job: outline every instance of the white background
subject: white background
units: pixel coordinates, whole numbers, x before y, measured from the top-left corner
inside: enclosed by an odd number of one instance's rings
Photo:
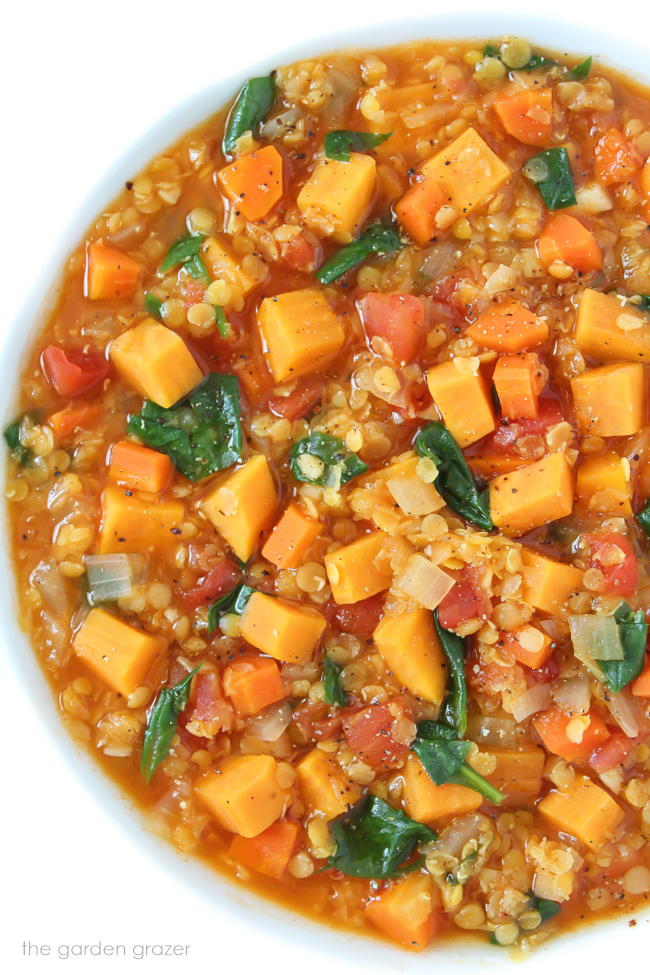
[[[382,20],[435,12],[436,0],[412,0],[400,6],[393,0],[276,0],[225,3],[214,0],[132,0],[40,2],[14,0],[3,8],[0,66],[1,112],[0,338],[30,295],[36,308],[41,297],[33,283],[73,213],[111,163],[177,102],[278,49],[350,27],[351,40],[364,44],[364,29]],[[305,941],[282,950],[269,927],[255,930],[250,912],[239,921],[223,914],[205,894],[194,890],[152,857],[149,844],[136,829],[126,830],[86,786],[34,711],[48,707],[24,678],[17,680],[10,665],[12,655],[25,650],[5,638],[0,673],[0,728],[2,755],[0,795],[0,903],[0,962],[5,972],[116,971],[276,972],[306,968],[312,973],[378,970],[376,963],[347,965],[345,951],[333,960],[310,951]],[[129,944],[168,942],[191,945],[189,960],[134,961],[25,959],[21,955],[22,941],[50,945],[100,941]],[[649,37],[648,7],[633,2],[544,0],[536,14],[605,26],[611,21],[612,36]],[[627,957],[607,958],[606,948],[588,964],[592,973],[630,962]],[[475,8],[521,11],[521,0],[487,0]],[[391,953],[385,971],[409,970],[409,955],[397,962]],[[557,48],[567,43],[564,29],[558,28]],[[3,353],[11,362],[12,344],[7,342]],[[495,949],[485,948],[495,969]],[[582,49],[574,28],[572,47]],[[466,34],[472,35],[472,19],[468,16]],[[636,952],[642,947],[639,939],[629,946]],[[433,955],[429,966],[441,971]],[[453,9],[472,7],[460,2]]]

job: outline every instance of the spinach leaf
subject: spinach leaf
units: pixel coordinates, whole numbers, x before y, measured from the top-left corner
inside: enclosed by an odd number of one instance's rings
[[[561,908],[560,904],[545,898],[538,897],[531,892],[531,908],[539,912],[542,919],[542,924],[556,916],[560,913]]]
[[[323,662],[323,682],[325,699],[327,703],[344,707],[348,704],[348,697],[341,683],[341,675],[342,667],[335,663],[330,656],[325,655]]]
[[[170,456],[179,471],[194,482],[233,464],[241,458],[242,440],[240,412],[239,381],[235,376],[211,373],[186,397],[168,410],[146,399],[140,413],[130,417],[127,424],[128,432],[137,435],[145,444]]]
[[[202,244],[205,238],[203,234],[190,234],[178,239],[171,247],[167,253],[160,267],[160,271],[163,272],[170,270],[180,265],[186,265],[198,256]]]
[[[419,456],[430,458],[436,465],[438,472],[435,482],[436,487],[448,506],[468,521],[486,531],[491,531],[495,528],[490,515],[486,492],[480,493],[462,452],[455,440],[443,423],[436,421],[419,430],[414,443],[415,449]]]
[[[465,673],[466,640],[443,628],[439,621],[438,610],[434,610],[434,617],[435,628],[449,668],[447,692],[441,716],[457,733],[459,738],[463,738],[467,728],[467,719],[468,697]]]
[[[163,302],[152,293],[146,293],[144,299],[145,309],[149,315],[155,318],[160,322],[162,319],[161,309]]]
[[[325,139],[325,154],[329,158],[341,161],[349,161],[351,151],[360,152],[376,147],[385,141],[391,136],[393,132],[383,133],[377,133],[359,132],[343,129],[328,132]]]
[[[208,633],[211,633],[218,628],[221,617],[227,614],[232,614],[241,615],[251,597],[256,590],[244,583],[240,583],[230,591],[219,597],[208,606],[207,627]]]
[[[221,337],[224,338],[228,337],[231,333],[231,328],[226,318],[223,308],[218,306],[219,307],[215,307],[215,312],[217,329]]]
[[[579,80],[588,77],[592,66],[592,62],[593,58],[590,56],[570,70],[570,74],[572,78]]]
[[[529,72],[555,66],[558,62],[541,55],[533,54],[527,63],[516,70]]]
[[[648,625],[645,621],[643,610],[638,610],[635,614],[631,609],[624,601],[617,608],[613,617],[617,621],[620,640],[623,648],[624,656],[623,660],[599,660],[598,663],[605,676],[605,684],[615,693],[621,690],[638,677],[643,668],[648,635]]]
[[[357,455],[347,449],[341,439],[325,433],[315,432],[295,443],[290,452],[290,464],[293,475],[298,481],[316,484],[325,487],[332,487],[336,489],[367,470],[367,465],[361,461]],[[322,472],[311,475],[305,464],[301,466],[300,458],[306,455],[317,458],[324,465]],[[321,465],[315,465],[320,470]]]
[[[640,301],[634,306],[644,311],[650,310],[650,295],[644,295],[639,295]]]
[[[166,687],[161,689],[149,714],[142,749],[140,767],[144,777],[149,783],[158,765],[166,758],[177,727],[178,717],[188,704],[192,679],[200,668],[200,664],[180,682],[172,688]]]
[[[20,431],[21,419],[17,419],[5,428],[3,435],[6,443],[14,459],[23,467],[30,462],[32,455],[30,449],[22,445],[20,441]]]
[[[361,263],[372,254],[385,254],[393,252],[402,248],[404,244],[398,231],[394,226],[380,223],[376,223],[367,228],[359,238],[347,245],[337,252],[321,267],[316,276],[322,284],[329,284],[337,279]]]
[[[636,514],[636,519],[646,534],[650,539],[650,498],[646,503],[643,509]]]
[[[249,79],[242,87],[228,116],[222,146],[224,154],[232,153],[238,139],[247,131],[255,132],[258,126],[267,116],[275,100],[276,86],[273,75]]]
[[[574,205],[576,201],[573,177],[567,152],[565,147],[555,147],[543,151],[531,157],[523,167],[523,173],[538,189],[548,210],[555,210],[564,208]]]
[[[200,254],[196,254],[187,261],[185,262],[184,266],[189,273],[196,279],[203,280],[206,284],[210,284],[210,276]]]
[[[500,59],[500,51],[499,47],[493,44],[486,44],[483,49],[483,57],[491,57],[495,58]]]
[[[454,730],[441,723],[426,721],[417,725],[418,735],[411,746],[429,776],[436,785],[451,783],[463,785],[478,792],[494,804],[500,804],[505,796],[478,773],[466,762],[466,757],[471,745],[470,741],[461,741],[455,735]]]
[[[378,797],[368,795],[350,810],[331,824],[332,836],[336,843],[336,851],[328,860],[327,867],[341,871],[344,875],[366,878],[384,878],[394,876],[413,853],[419,844],[436,840],[436,834],[426,826],[416,822]]]

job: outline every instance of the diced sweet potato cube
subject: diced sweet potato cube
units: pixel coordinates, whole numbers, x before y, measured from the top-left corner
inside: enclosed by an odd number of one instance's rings
[[[289,379],[295,379],[322,369],[339,353],[345,341],[345,333],[341,322],[330,306],[323,292],[312,288],[285,293],[264,299],[260,305],[257,316],[269,366],[276,382],[281,383]]]
[[[203,247],[202,257],[213,279],[223,279],[227,284],[232,284],[242,297],[246,297],[257,285],[257,281],[245,271],[223,243],[216,238],[212,237],[207,239]]]
[[[496,423],[488,388],[477,362],[474,371],[468,370],[469,359],[460,358],[444,362],[429,369],[427,373],[427,383],[433,399],[447,427],[462,449],[487,435],[495,429]]]
[[[195,791],[222,828],[248,838],[258,836],[282,815],[289,796],[288,790],[281,787],[277,779],[277,760],[270,755],[238,755],[229,758],[200,776],[195,785]]]
[[[563,453],[553,453],[536,462],[518,470],[500,476],[489,482],[490,511],[495,525],[511,536],[516,537],[549,522],[569,515],[573,507],[573,478],[571,469]]]
[[[242,638],[256,648],[278,660],[294,663],[303,663],[311,658],[326,628],[326,619],[316,610],[303,604],[293,603],[256,591],[250,598],[241,617],[240,632]]]
[[[451,816],[460,815],[477,810],[484,800],[479,793],[465,786],[452,783],[437,785],[433,782],[416,755],[412,752],[408,755],[403,771],[403,801],[405,812],[414,820],[427,824],[439,819]]]
[[[542,816],[557,830],[574,836],[593,849],[598,849],[614,834],[624,817],[624,811],[614,799],[602,788],[584,776],[576,776],[571,784],[563,791],[553,790],[540,802],[537,808]]]
[[[571,379],[571,387],[576,417],[584,434],[588,436],[606,437],[629,436],[637,433],[644,424],[646,408],[645,398],[645,369],[641,363],[620,363],[589,370]]]
[[[531,669],[537,669],[543,666],[553,652],[554,646],[553,642],[549,636],[541,630],[528,624],[520,630],[511,633],[505,632],[500,634],[499,643],[503,645],[504,649],[513,656],[516,661]]]
[[[283,162],[281,154],[275,146],[268,145],[241,156],[219,171],[218,179],[237,212],[242,214],[249,221],[259,221],[276,205],[283,195]]]
[[[299,193],[297,203],[307,225],[317,233],[330,236],[339,243],[346,244],[356,235],[368,212],[375,193],[376,181],[376,163],[372,156],[360,153],[350,153],[349,162],[323,158],[318,161],[310,177]]]
[[[278,505],[278,495],[268,462],[263,454],[258,454],[236,469],[217,485],[201,502],[201,509],[229,545],[240,560],[246,563],[258,547],[262,534],[271,527]]]
[[[273,529],[262,551],[263,557],[278,567],[284,569],[297,567],[301,565],[314,542],[323,529],[321,522],[308,516],[299,504],[291,502],[285,510]]]
[[[182,524],[185,516],[184,505],[179,501],[145,501],[134,496],[128,489],[110,486],[102,494],[102,518],[97,550],[101,554],[120,552],[132,553],[151,550],[164,551],[178,541],[176,533]]]
[[[453,223],[455,219],[473,211],[484,203],[510,175],[510,171],[473,128],[468,128],[450,144],[428,160],[421,166],[415,182],[396,205],[395,211],[399,221],[412,238],[422,246]]]
[[[637,362],[650,362],[650,317],[628,303],[623,305],[619,297],[614,294],[606,294],[590,289],[585,289],[580,298],[574,337],[579,349],[585,354],[601,361],[623,360]]]
[[[547,340],[549,334],[548,323],[517,301],[505,301],[490,306],[478,316],[475,322],[466,329],[464,335],[476,342],[479,347],[505,353],[516,353],[536,347]]]
[[[387,561],[380,553],[386,537],[382,532],[373,532],[326,555],[324,561],[334,600],[339,604],[354,603],[371,596],[388,588],[392,580],[392,571]]]
[[[490,450],[465,457],[474,475],[487,480],[518,469],[527,465],[531,461],[516,455],[511,455]]]
[[[545,764],[545,753],[542,747],[532,744],[526,744],[517,749],[493,748],[481,749],[496,759],[496,768],[486,776],[491,784],[505,794],[502,806],[520,806],[532,803],[538,796],[541,790],[543,769]]]
[[[132,489],[144,491],[148,493],[159,493],[167,487],[173,474],[174,466],[169,456],[131,441],[125,440],[116,442],[111,446],[108,473],[109,480]]]
[[[141,274],[141,268],[137,261],[119,249],[100,242],[89,243],[86,256],[85,285],[87,297],[91,300],[107,300],[131,297],[137,289]]]
[[[125,331],[110,343],[109,354],[111,359],[122,378],[142,395],[162,407],[169,408],[189,393],[202,380],[202,372],[183,341],[179,335],[151,318],[147,318],[138,325]]]
[[[439,706],[445,697],[448,675],[446,659],[436,633],[431,612],[423,608],[398,614],[385,614],[374,632],[373,637],[377,649],[397,680],[415,696]]]
[[[329,821],[341,815],[361,797],[361,789],[359,785],[347,779],[337,762],[330,756],[318,748],[313,748],[300,762],[296,767],[301,794],[309,812],[322,814]]]
[[[300,831],[298,823],[292,820],[282,820],[274,823],[255,837],[234,836],[228,851],[230,856],[234,861],[273,879],[278,880],[282,879],[296,846]]]
[[[596,514],[624,517],[632,517],[632,488],[627,461],[614,451],[609,451],[603,454],[588,456],[578,466],[576,476],[576,492],[578,504]]]
[[[166,647],[165,640],[130,625],[103,609],[93,608],[87,616],[75,636],[73,643],[74,652],[97,676],[116,692],[126,697],[142,684],[150,667],[163,653]]]
[[[413,873],[395,881],[367,903],[365,910],[366,917],[382,932],[402,947],[415,951],[421,951],[430,943],[436,932],[441,915],[436,909],[437,903],[431,878],[420,873]]]
[[[522,555],[524,564],[522,596],[525,602],[544,613],[552,615],[558,612],[570,596],[582,589],[583,572],[576,567],[558,562],[530,549],[523,548]]]
[[[265,708],[285,698],[286,694],[277,662],[267,657],[257,657],[251,656],[236,660],[225,668],[223,676],[223,688],[238,714],[248,716],[257,714]]]
[[[538,417],[539,395],[543,387],[546,374],[535,352],[500,355],[493,374],[493,381],[503,416],[511,419],[534,418]]]

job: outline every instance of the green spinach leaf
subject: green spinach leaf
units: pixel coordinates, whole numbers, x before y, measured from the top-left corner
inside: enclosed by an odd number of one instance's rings
[[[435,482],[436,488],[448,506],[468,521],[486,531],[492,531],[494,527],[489,511],[488,501],[485,492],[480,493],[462,452],[455,440],[443,423],[436,421],[421,429],[415,439],[414,446],[419,456],[430,458],[436,465],[438,472]]]
[[[145,444],[170,456],[179,471],[192,481],[197,481],[240,460],[242,445],[239,382],[235,376],[211,373],[184,399],[168,410],[146,399],[140,413],[129,418],[127,428],[129,432],[138,436]]]
[[[221,337],[224,338],[228,337],[231,333],[231,328],[229,323],[226,318],[224,310],[222,307],[217,306],[215,309],[215,313],[217,329]]]
[[[167,253],[160,267],[160,272],[165,272],[174,268],[180,265],[186,265],[198,257],[201,246],[205,238],[203,234],[190,234],[178,239],[171,247]]]
[[[332,487],[336,489],[367,470],[367,465],[361,461],[357,455],[347,449],[341,439],[325,433],[315,432],[295,443],[290,452],[290,464],[293,475],[298,481],[316,484],[325,487]],[[300,458],[306,456],[319,460],[323,466],[316,463],[313,477],[306,462],[301,463]]]
[[[348,704],[348,696],[343,688],[341,681],[341,677],[342,667],[335,663],[329,655],[325,655],[323,662],[323,683],[325,699],[328,704],[344,707]]]
[[[393,132],[383,133],[377,133],[359,132],[343,129],[328,132],[325,139],[325,153],[328,158],[340,161],[349,161],[351,151],[360,152],[373,148],[383,143],[391,136]]]
[[[447,692],[441,716],[457,733],[459,738],[463,738],[467,728],[468,694],[465,673],[466,640],[454,633],[445,629],[439,622],[438,610],[434,610],[434,622],[437,634],[448,664],[449,671]]]
[[[166,757],[177,729],[178,717],[188,704],[192,679],[200,668],[200,664],[180,682],[172,688],[166,687],[161,689],[149,714],[142,749],[140,767],[144,778],[149,782],[158,766]]]
[[[260,123],[265,119],[274,103],[276,91],[276,84],[273,76],[269,75],[248,80],[242,87],[228,116],[222,146],[224,154],[229,154],[234,150],[237,140],[247,131],[255,132]]]
[[[590,56],[570,70],[570,74],[574,79],[578,80],[586,78],[589,75],[592,65],[593,58]]]
[[[598,660],[599,666],[605,676],[605,684],[615,693],[620,691],[639,676],[643,668],[648,637],[648,625],[645,621],[643,610],[638,610],[635,614],[631,609],[624,601],[617,608],[613,617],[617,621],[620,640],[623,648],[624,656],[623,660]]]
[[[462,741],[457,738],[454,730],[443,724],[431,721],[425,721],[417,725],[418,735],[411,746],[429,776],[436,785],[451,783],[463,785],[478,792],[494,804],[500,804],[505,796],[478,773],[467,763],[466,757],[471,745],[470,741]]]
[[[560,904],[545,898],[538,897],[531,892],[531,908],[539,912],[542,919],[542,924],[556,916],[560,913],[561,908]]]
[[[380,223],[376,223],[367,228],[359,238],[347,245],[337,252],[321,267],[316,276],[322,284],[329,284],[360,264],[372,254],[385,254],[393,252],[402,248],[404,244],[398,230],[393,226]]]
[[[221,617],[230,614],[241,615],[251,597],[256,590],[244,583],[240,583],[230,591],[219,597],[209,605],[207,617],[207,629],[209,634],[218,628]]]
[[[146,293],[144,299],[145,309],[149,315],[155,318],[159,321],[162,321],[162,317],[161,310],[163,302],[152,293]]]
[[[205,284],[210,284],[210,276],[204,262],[199,254],[196,254],[187,261],[185,262],[184,266],[189,273],[196,279],[203,280]]]
[[[14,459],[23,467],[31,461],[32,454],[30,449],[21,444],[20,439],[20,433],[21,419],[17,419],[6,427],[3,434],[6,443]]]
[[[348,876],[367,878],[386,878],[395,876],[414,852],[420,843],[427,843],[436,839],[436,834],[428,827],[414,821],[399,810],[395,809],[379,797],[368,795],[347,813],[335,820],[331,825],[332,836],[336,844],[336,851],[328,860],[328,867],[338,870]]]
[[[500,60],[500,50],[498,46],[493,44],[486,44],[483,49],[483,57],[491,57],[496,58]]]
[[[573,177],[566,148],[562,147],[554,147],[543,151],[531,157],[523,167],[523,173],[539,190],[546,207],[550,211],[564,208],[575,205],[576,201]]]
[[[650,538],[650,499],[649,499],[642,510],[637,513],[636,518],[646,535]]]
[[[554,67],[558,62],[541,55],[533,54],[527,63],[516,70],[528,72],[542,69]]]

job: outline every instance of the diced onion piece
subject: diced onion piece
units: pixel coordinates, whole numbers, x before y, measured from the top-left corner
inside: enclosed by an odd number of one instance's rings
[[[48,608],[58,614],[65,614],[68,610],[68,600],[64,580],[57,563],[52,560],[41,560],[32,571],[29,578],[30,585],[38,590]]]
[[[274,704],[250,720],[248,726],[248,732],[253,736],[263,741],[274,742],[278,740],[290,723],[292,711],[288,702],[284,701],[278,704]]]
[[[584,676],[579,676],[558,683],[552,687],[552,695],[559,708],[568,715],[586,714],[590,710],[591,694],[589,680]]]
[[[517,271],[508,265],[500,264],[490,275],[486,281],[481,291],[481,295],[489,295],[501,293],[510,290],[516,282],[517,278]]]
[[[547,708],[551,702],[551,692],[548,684],[538,684],[531,687],[521,695],[511,702],[511,708],[513,716],[517,722],[522,722],[532,715]]]
[[[403,513],[409,516],[423,516],[437,511],[444,506],[444,502],[433,485],[425,482],[418,476],[397,476],[389,479],[386,483],[386,487]]]
[[[432,843],[430,848],[432,852],[450,856],[459,857],[468,842],[479,835],[485,825],[491,823],[484,815],[472,813],[454,819],[452,823],[442,830],[437,840]]]
[[[437,566],[421,555],[415,554],[410,557],[404,571],[396,581],[397,586],[404,592],[425,608],[432,610],[436,609],[446,595],[455,584],[455,580]]]
[[[572,895],[574,878],[573,872],[567,871],[561,874],[556,874],[544,869],[537,869],[534,876],[533,883],[533,890],[535,895],[543,899],[560,903],[568,899]]]
[[[642,708],[638,701],[632,696],[627,688],[617,693],[607,693],[606,702],[612,716],[625,735],[629,738],[638,738],[640,731],[640,727],[643,720]]]
[[[85,560],[88,583],[88,599],[93,604],[113,600],[132,595],[134,586],[141,580],[143,572],[143,558],[137,554],[116,553],[103,555],[86,556]]]
[[[618,626],[613,616],[596,616],[592,614],[582,614],[569,617],[569,624],[575,656],[597,676],[602,680],[602,673],[596,661],[603,660],[624,660],[624,653],[619,634]]]
[[[500,718],[483,715],[476,715],[469,718],[468,729],[468,737],[475,741],[480,746],[499,746],[509,748],[514,747],[521,738],[521,731],[511,717]]]

